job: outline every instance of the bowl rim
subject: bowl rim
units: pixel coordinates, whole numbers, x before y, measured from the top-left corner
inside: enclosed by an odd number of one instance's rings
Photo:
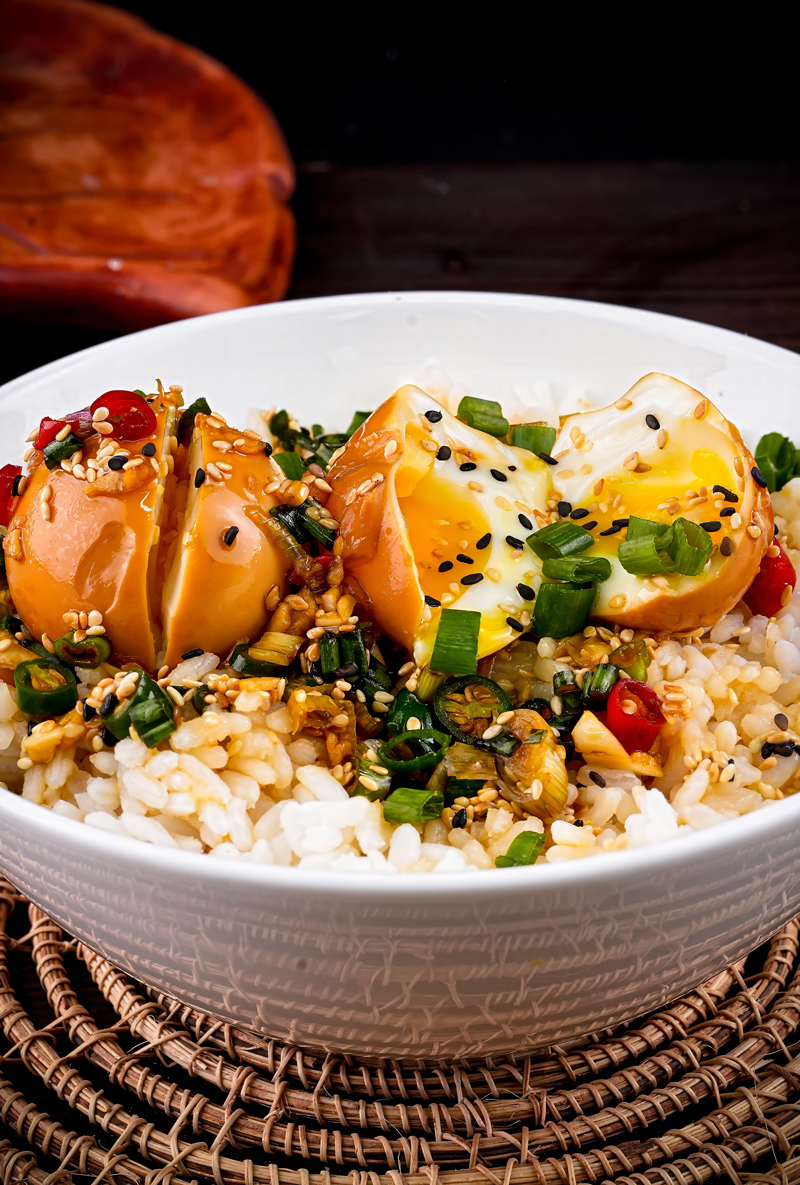
[[[545,865],[492,870],[489,876],[476,875],[478,869],[444,873],[387,873],[308,869],[217,858],[152,844],[96,828],[52,812],[5,789],[0,789],[0,819],[10,818],[52,840],[82,851],[87,858],[98,853],[132,873],[137,867],[205,877],[217,883],[295,891],[296,895],[340,894],[362,897],[366,889],[383,901],[397,897],[450,899],[474,893],[507,895],[516,890],[527,895],[569,889],[583,890],[678,870],[686,864],[743,853],[748,847],[779,835],[800,819],[800,795],[699,831],[634,848]],[[315,297],[225,311],[158,326],[103,342],[43,365],[0,386],[0,405],[24,392],[27,387],[82,365],[88,359],[112,353],[130,339],[191,336],[197,321],[210,326],[237,321],[300,316],[318,310],[353,312],[359,308],[403,304],[478,306],[561,313],[635,327],[645,324],[668,336],[680,336],[685,342],[749,355],[754,359],[800,369],[800,356],[787,349],[728,329],[649,310],[571,298],[483,291],[409,290]]]

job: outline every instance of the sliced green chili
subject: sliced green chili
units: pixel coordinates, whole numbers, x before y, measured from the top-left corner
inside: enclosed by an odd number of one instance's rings
[[[483,719],[493,722],[503,713],[511,709],[510,699],[499,685],[486,677],[475,675],[448,679],[437,690],[433,699],[434,712],[440,724],[461,744],[505,754],[515,749],[520,742],[505,731],[486,741],[464,729],[453,717],[462,717],[466,721]],[[467,698],[467,691],[481,690],[484,694],[482,699]],[[509,736],[512,745],[509,751]]]
[[[55,654],[59,660],[71,666],[78,666],[83,668],[94,669],[110,659],[112,651],[111,643],[105,635],[87,636],[79,641],[75,641],[75,632],[71,631],[62,637],[54,641]]]
[[[166,692],[145,672],[141,669],[135,690],[131,698],[123,701],[105,721],[106,728],[119,740],[128,736],[133,725],[141,741],[151,748],[155,747],[175,730],[173,702]]]
[[[19,710],[28,716],[37,717],[62,715],[74,707],[78,700],[77,683],[74,673],[67,667],[49,658],[39,658],[17,665],[13,672]]]
[[[381,744],[378,749],[379,763],[392,771],[407,774],[416,772],[435,766],[443,756],[452,741],[450,734],[434,729],[422,729],[402,732],[395,735],[388,741]],[[408,745],[413,742],[434,742],[437,748],[432,752],[424,752],[410,758],[399,758],[392,755],[399,745]]]
[[[609,663],[635,681],[646,682],[650,659],[646,644],[640,640],[621,645],[610,654]]]

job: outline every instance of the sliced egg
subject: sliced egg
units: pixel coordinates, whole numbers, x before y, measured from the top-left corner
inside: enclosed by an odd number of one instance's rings
[[[753,478],[754,460],[735,426],[701,393],[666,374],[646,375],[624,396],[608,407],[565,417],[552,452],[558,464],[550,468],[554,496],[559,500],[562,515],[589,529],[597,542],[583,555],[604,555],[612,562],[612,577],[601,584],[591,613],[594,618],[654,630],[688,631],[715,622],[738,601],[755,576],[773,533],[773,517],[769,495]],[[697,577],[675,574],[645,578],[628,573],[618,561],[619,541],[625,538],[625,522],[631,515],[668,524],[679,516],[705,526],[714,546],[704,571]]]
[[[418,387],[403,386],[362,425],[330,467],[328,479],[334,490],[327,506],[341,523],[338,547],[360,599],[385,633],[406,645],[420,665],[430,659],[442,607],[480,611],[479,656],[489,655],[507,644],[529,625],[536,557],[525,545],[526,536],[549,521],[545,514],[549,482],[548,466],[532,453],[504,443],[459,421]]]

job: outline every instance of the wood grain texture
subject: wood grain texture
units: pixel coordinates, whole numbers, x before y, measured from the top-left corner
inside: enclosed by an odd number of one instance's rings
[[[390,289],[470,289],[538,293],[624,304],[709,322],[800,350],[800,167],[773,163],[553,163],[471,166],[328,169],[322,165],[302,171],[295,205],[300,228],[300,247],[291,297]]]

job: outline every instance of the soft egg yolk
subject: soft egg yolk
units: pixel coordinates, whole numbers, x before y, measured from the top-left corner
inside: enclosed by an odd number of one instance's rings
[[[461,579],[471,573],[483,573],[490,549],[476,546],[490,531],[490,526],[479,505],[465,490],[440,476],[433,464],[433,454],[423,449],[407,432],[403,466],[396,478],[395,487],[406,527],[408,542],[415,559],[421,588],[424,594],[446,604],[451,603],[467,589],[459,584]]]

